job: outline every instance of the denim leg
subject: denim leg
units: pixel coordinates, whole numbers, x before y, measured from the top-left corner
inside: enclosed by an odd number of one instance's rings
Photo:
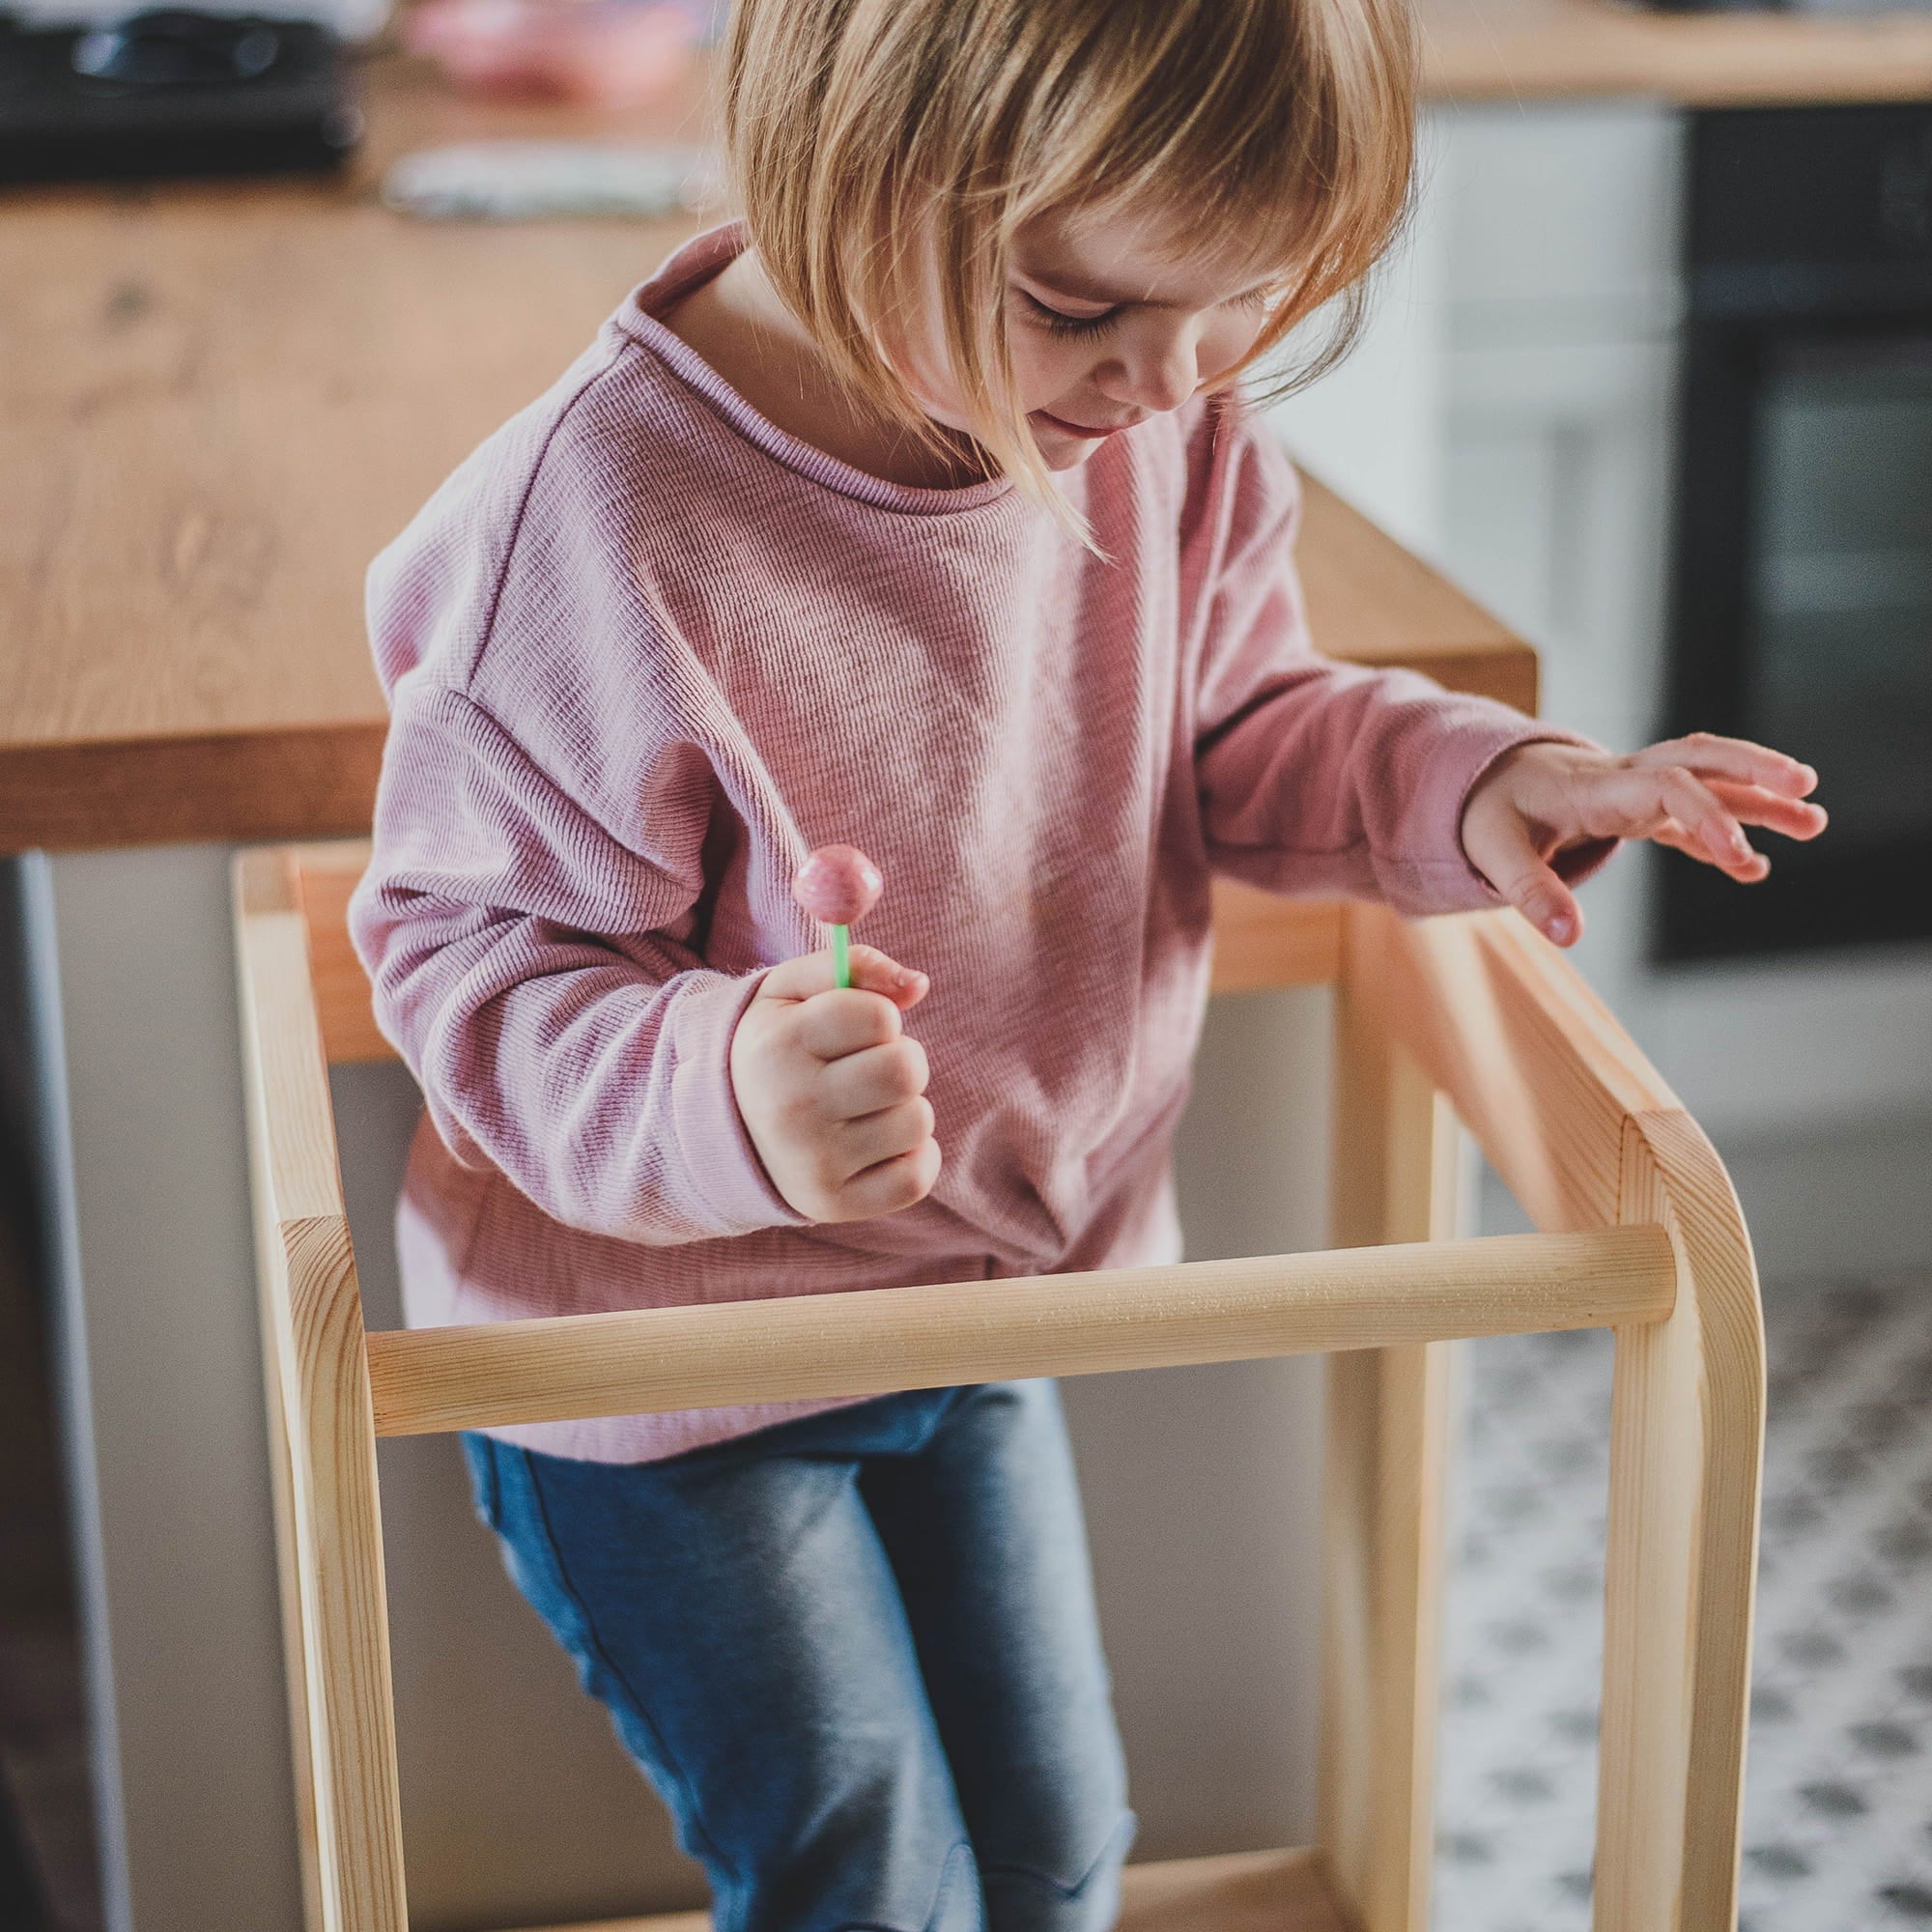
[[[684,1850],[704,1861],[712,1883],[716,1932],[984,1932],[979,1875],[894,1577],[858,1488],[855,1455],[777,1455],[756,1436],[656,1463],[613,1466],[541,1456],[472,1435],[466,1438],[480,1508],[502,1539],[511,1575],[576,1661],[585,1687],[609,1707],[623,1743],[667,1802]]]
[[[979,1865],[990,1932],[1107,1932],[1118,1915],[1120,1875],[1139,1822],[1127,1804],[1126,1772],[1098,1629],[1082,1508],[1057,1382],[1034,1378],[965,1388],[917,1457],[867,1462],[861,1485],[894,1567]]]

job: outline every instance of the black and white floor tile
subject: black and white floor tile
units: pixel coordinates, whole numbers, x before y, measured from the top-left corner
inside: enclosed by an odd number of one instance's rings
[[[1770,1386],[1762,1565],[1742,1885],[1741,1932],[1881,1932],[1932,1924],[1932,1276],[1779,1293],[1768,1306]],[[1585,1932],[1589,1911],[1610,1372],[1609,1338],[1594,1332],[1467,1344],[1446,1625],[1435,1924],[1437,1932]]]

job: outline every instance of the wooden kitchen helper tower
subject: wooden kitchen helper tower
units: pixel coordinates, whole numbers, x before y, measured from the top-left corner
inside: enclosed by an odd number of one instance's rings
[[[1317,1351],[1330,1352],[1320,1848],[1131,1867],[1122,1925],[1136,1932],[1421,1932],[1427,1914],[1447,1339],[1601,1325],[1615,1329],[1616,1357],[1595,1912],[1598,1932],[1724,1932],[1733,1927],[1762,1426],[1762,1325],[1748,1239],[1727,1178],[1699,1129],[1563,959],[1509,911],[1406,923],[1378,907],[1218,895],[1216,985],[1224,990],[1325,982],[1335,987],[1334,1250],[1323,1253],[401,1332],[366,1333],[336,1156],[327,1065],[387,1057],[343,922],[362,846],[257,848],[237,861],[237,910],[285,1620],[310,1932],[406,1932],[405,1885],[375,1448],[378,1435]],[[1468,1127],[1541,1232],[1488,1239],[1450,1239],[1456,1120]],[[627,1932],[702,1932],[702,1915],[632,1922]]]

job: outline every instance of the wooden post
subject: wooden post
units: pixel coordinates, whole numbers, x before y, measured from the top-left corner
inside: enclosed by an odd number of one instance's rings
[[[275,1395],[270,1415],[287,1454],[276,1501],[287,1509],[283,1553],[295,1574],[304,1690],[296,1742],[307,1744],[309,1776],[302,1819],[314,1832],[312,1898],[325,1932],[407,1932],[400,1805],[372,1410],[364,1326],[329,1119],[326,1065],[308,974],[305,931],[287,867],[270,853],[250,853],[238,863],[237,891],[243,1026],[261,1256]]]
[[[1730,1184],[1707,1141],[1681,1111],[1651,1111],[1626,1122],[1620,1220],[1666,1226],[1681,1265],[1676,1308],[1668,1321],[1617,1329],[1595,1903],[1596,1932],[1734,1932],[1756,1556],[1764,1393],[1762,1333],[1752,1258]]]
[[[1427,1923],[1432,1855],[1440,1609],[1442,1492],[1448,1417],[1447,1343],[1336,1354],[1328,1364],[1325,1589],[1319,1833],[1341,1898],[1364,1932],[1422,1932]],[[1336,985],[1332,1238],[1337,1247],[1444,1238],[1454,1235],[1458,1141],[1454,1117],[1388,1028],[1388,913],[1352,904],[1346,909],[1341,970]]]

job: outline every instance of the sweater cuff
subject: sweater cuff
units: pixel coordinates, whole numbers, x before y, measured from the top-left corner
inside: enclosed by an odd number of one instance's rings
[[[1489,909],[1508,902],[1469,860],[1460,838],[1463,817],[1471,795],[1501,756],[1532,743],[1556,743],[1600,750],[1582,734],[1503,716],[1471,720],[1448,735],[1435,749],[1414,801],[1415,822],[1439,832],[1443,843],[1424,860],[1416,885],[1426,913],[1449,913]],[[1608,838],[1587,841],[1555,855],[1550,865],[1567,885],[1577,886],[1603,867],[1620,841]]]
[[[739,1020],[764,978],[762,971],[740,977],[706,976],[710,982],[691,988],[677,1004],[677,1062],[671,1084],[671,1119],[681,1169],[716,1236],[728,1236],[774,1227],[809,1225],[809,1218],[792,1208],[775,1189],[744,1123],[729,1072],[730,1043]]]

